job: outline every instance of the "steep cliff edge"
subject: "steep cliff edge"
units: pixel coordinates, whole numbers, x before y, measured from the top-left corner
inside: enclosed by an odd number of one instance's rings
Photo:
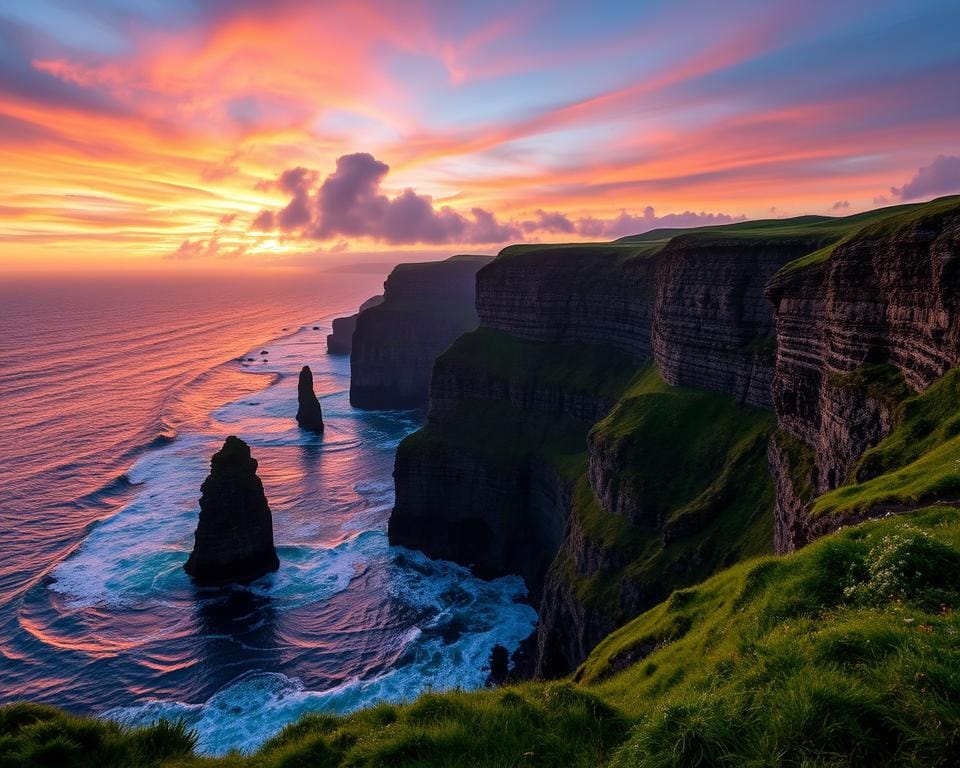
[[[479,272],[477,280],[477,309],[481,326],[499,330],[522,339],[555,343],[583,343],[609,346],[641,360],[650,356],[650,336],[655,289],[655,262],[642,258],[654,249],[646,245],[612,243],[550,246],[512,246],[504,249],[494,262]]]
[[[565,532],[571,489],[585,468],[586,435],[592,423],[608,410],[631,380],[636,366],[623,354],[582,344],[548,345],[522,340],[485,327],[462,337],[436,361],[427,425],[399,445],[395,467],[396,501],[389,528],[391,542],[421,549],[431,556],[471,564],[480,575],[522,574],[536,602],[547,569],[559,548]]]
[[[390,523],[390,541],[471,565],[481,575],[521,573],[541,614],[532,672],[547,677],[572,670],[604,635],[678,586],[689,583],[740,557],[769,550],[772,537],[772,485],[766,470],[765,445],[773,420],[769,413],[742,405],[725,393],[670,387],[649,362],[658,294],[671,301],[668,240],[652,235],[644,242],[594,246],[509,248],[477,274],[477,302],[482,328],[461,338],[437,360],[433,375],[427,425],[399,447],[395,468],[396,504]],[[735,325],[742,302],[725,313],[715,307],[724,299],[690,280],[688,289],[706,296],[703,313]],[[732,343],[738,348],[767,329],[760,324],[739,334]],[[684,474],[693,463],[699,469],[676,484],[664,481],[679,467]],[[793,254],[784,248],[765,269],[772,272]],[[659,485],[670,489],[657,499],[642,497]],[[756,259],[747,257],[742,268],[756,272]],[[615,427],[603,419],[616,412]]]
[[[778,551],[790,551],[833,529],[870,513],[865,508],[848,518],[841,514],[830,518],[810,514],[812,498],[849,482],[863,482],[871,479],[872,465],[856,465],[861,456],[884,438],[901,418],[901,403],[913,393],[923,391],[960,360],[960,198],[953,197],[909,208],[869,225],[835,245],[809,255],[778,272],[766,290],[775,311],[778,342],[772,395],[781,433],[771,445],[770,464],[778,489],[776,540]]]
[[[383,302],[358,314],[352,341],[350,402],[356,407],[370,409],[414,408],[426,406],[428,398],[430,375],[435,358],[463,333],[476,327],[478,321],[475,306],[475,273],[492,257],[480,256],[456,256],[444,261],[397,265],[385,281]]]
[[[671,384],[693,386],[727,392],[739,401],[765,407],[772,406],[771,388],[775,342],[772,310],[763,293],[766,283],[782,266],[818,247],[823,238],[819,232],[788,237],[760,237],[750,234],[727,233],[682,235],[672,239],[658,257],[657,289],[652,338],[653,353],[664,378]]]
[[[728,393],[738,401],[770,408],[773,371],[774,327],[772,308],[763,296],[766,283],[782,266],[843,236],[850,222],[822,217],[806,217],[784,221],[763,221],[695,230],[660,230],[610,243],[599,244],[512,246],[502,251],[495,262],[477,273],[477,307],[481,325],[525,339],[554,343],[579,342],[609,346],[642,360],[654,357],[665,379],[671,384],[702,387]]]

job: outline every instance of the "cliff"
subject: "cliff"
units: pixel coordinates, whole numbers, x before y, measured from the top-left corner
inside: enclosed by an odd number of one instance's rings
[[[459,339],[434,367],[427,425],[399,447],[395,472],[396,504],[390,523],[390,540],[471,565],[481,574],[521,573],[541,614],[532,671],[543,677],[574,669],[609,631],[679,588],[752,554],[787,549],[868,514],[860,503],[853,512],[811,516],[812,497],[844,482],[855,463],[900,421],[903,398],[938,378],[957,358],[955,201],[877,211],[844,218],[808,217],[683,231],[663,230],[607,244],[511,246],[477,274],[478,330]],[[868,455],[856,468],[862,482],[875,470]]]
[[[653,357],[665,379],[671,384],[702,387],[728,393],[738,401],[770,408],[773,370],[774,326],[772,308],[763,295],[766,283],[782,266],[842,236],[845,229],[826,217],[804,217],[798,220],[764,221],[698,230],[658,230],[612,243],[540,246],[510,246],[477,275],[477,309],[481,324],[524,339],[554,343],[577,342],[613,347],[641,361]]]
[[[352,340],[359,314],[366,310],[383,302],[383,296],[379,295],[370,298],[360,305],[358,312],[347,317],[335,318],[332,322],[332,333],[327,336],[327,344],[328,354],[344,355],[352,353]]]
[[[477,282],[477,309],[481,325],[527,340],[556,343],[578,342],[608,346],[641,359],[650,356],[650,336],[655,288],[655,261],[643,259],[646,250],[643,245],[613,243],[593,245],[539,246],[511,246],[502,251],[495,262],[479,272]]]
[[[383,302],[359,313],[352,339],[350,401],[356,408],[375,409],[416,408],[427,404],[431,370],[436,357],[463,333],[476,327],[478,321],[475,306],[475,277],[477,270],[491,259],[485,256],[456,256],[444,261],[397,265],[385,281]]]
[[[427,425],[399,447],[395,466],[396,502],[389,529],[391,541],[471,565],[480,575],[522,574],[541,615],[531,672],[548,677],[573,669],[605,634],[679,585],[690,583],[739,557],[766,551],[772,539],[772,485],[766,470],[765,445],[773,417],[748,405],[750,386],[734,387],[735,375],[718,384],[719,393],[669,386],[651,364],[656,319],[675,299],[680,282],[668,266],[674,258],[686,260],[680,273],[691,295],[678,294],[708,319],[731,350],[731,371],[757,355],[755,337],[768,335],[773,313],[734,334],[721,329],[760,311],[745,309],[762,292],[758,271],[771,274],[805,246],[791,241],[779,249],[759,248],[745,257],[731,247],[717,252],[751,274],[725,291],[691,279],[709,253],[668,247],[671,238],[655,233],[635,241],[603,245],[510,247],[477,274],[477,310],[483,327],[462,337],[438,359],[433,372]],[[694,373],[701,348],[686,339],[692,363],[676,372],[678,380]],[[677,483],[664,482],[678,467],[685,473]],[[644,497],[659,485],[668,489],[656,499]]]
[[[857,464],[863,454],[882,440],[900,420],[903,400],[928,388],[960,359],[960,198],[953,197],[893,213],[831,246],[809,255],[778,273],[766,289],[776,314],[777,348],[773,395],[780,435],[770,447],[770,466],[778,486],[777,551],[790,551],[837,527],[871,514],[863,508],[850,518],[812,515],[809,507],[813,497],[847,484],[866,482],[875,472],[869,464]]]

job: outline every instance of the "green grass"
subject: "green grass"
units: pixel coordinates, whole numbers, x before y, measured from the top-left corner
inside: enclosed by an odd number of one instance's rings
[[[789,477],[794,493],[801,501],[808,502],[812,500],[815,494],[813,479],[816,458],[814,450],[804,441],[783,430],[778,430],[770,439],[786,454]]]
[[[612,242],[555,244],[528,244],[507,246],[497,257],[498,261],[532,260],[543,265],[553,259],[562,260],[568,273],[571,268],[579,268],[586,278],[593,268],[655,257],[670,244],[697,247],[765,244],[770,246],[785,245],[801,246],[808,250],[807,254],[783,266],[781,275],[827,262],[837,246],[858,237],[879,238],[890,236],[901,229],[934,220],[943,215],[960,210],[960,196],[950,196],[924,203],[915,203],[886,207],[844,217],[812,216],[750,221],[731,224],[678,229],[659,229],[638,235],[621,238]]]
[[[674,593],[671,598],[606,638],[578,672],[581,684],[617,706],[636,723],[611,766],[774,765],[805,766],[862,765],[951,765],[960,744],[960,620],[954,610],[960,606],[960,516],[955,510],[940,508],[842,531],[784,558],[764,558],[738,565],[696,587]],[[889,563],[905,563],[905,567],[891,576]]]
[[[629,486],[633,496],[643,499],[651,521],[658,528],[665,520],[668,525],[690,510],[690,506],[745,452],[751,451],[759,440],[765,443],[774,422],[769,411],[739,405],[722,393],[667,385],[654,366],[649,365],[606,417],[593,428],[590,439],[597,449],[615,458],[617,465],[626,469],[619,473],[621,484]]]
[[[862,392],[875,401],[883,404],[890,409],[894,409],[914,393],[907,384],[901,371],[895,366],[889,363],[875,363],[862,366],[851,372],[844,374],[831,374],[828,382],[835,387]]]
[[[641,519],[632,520],[604,509],[584,477],[577,486],[571,513],[580,535],[605,551],[612,566],[582,573],[570,562],[558,564],[581,603],[607,618],[612,626],[627,620],[621,590],[643,595],[648,606],[661,599],[674,587],[694,583],[743,558],[771,552],[773,489],[767,466],[766,444],[773,427],[772,415],[766,411],[737,405],[726,395],[696,389],[670,387],[652,365],[643,370],[606,418],[594,427],[589,438],[595,449],[625,469],[619,473],[619,491],[644,501]]]
[[[784,266],[778,274],[783,275],[827,263],[837,247],[856,239],[880,239],[890,237],[905,229],[937,220],[945,214],[954,214],[960,211],[960,196],[954,195],[923,203],[901,205],[878,209],[848,217],[832,220],[837,228],[833,231],[840,236],[818,249]]]
[[[82,768],[138,768],[145,766],[168,765],[178,760],[192,757],[196,739],[182,724],[163,721],[152,727],[133,730],[124,729],[115,723],[70,715],[53,707],[26,703],[16,703],[0,709],[0,766],[38,766]]]
[[[910,506],[937,501],[960,501],[960,368],[954,368],[923,393],[905,400],[900,407],[896,426],[886,438],[863,455],[853,469],[854,481],[820,497],[812,506],[812,514],[819,516],[838,516],[867,513],[878,508]]]
[[[64,715],[51,708],[19,705],[0,709],[0,766],[106,768],[117,766],[249,766],[253,768],[331,768],[335,766],[416,766],[420,768],[479,765],[494,766],[541,765],[589,768],[602,764],[626,734],[627,721],[612,707],[586,691],[564,682],[547,685],[528,685],[507,690],[422,696],[407,706],[380,705],[349,716],[308,715],[269,741],[253,756],[230,755],[219,759],[194,757],[180,726],[161,725],[147,730],[125,730],[110,723]]]
[[[563,344],[549,344],[519,339],[504,332],[488,328],[480,328],[460,337],[438,360],[439,368],[476,369],[483,378],[499,378],[515,384],[561,387],[567,392],[583,392],[595,397],[615,399],[628,388],[637,374],[637,364],[626,354],[612,349],[579,343]]]

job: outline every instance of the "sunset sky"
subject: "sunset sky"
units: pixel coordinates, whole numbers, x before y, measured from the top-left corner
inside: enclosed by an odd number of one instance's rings
[[[442,255],[464,251],[495,252],[507,242],[612,238],[657,227],[812,213],[836,215],[960,190],[960,1],[832,0],[693,2],[278,2],[174,0],[3,0],[0,4],[0,271],[144,268],[227,268],[338,263],[380,252]]]

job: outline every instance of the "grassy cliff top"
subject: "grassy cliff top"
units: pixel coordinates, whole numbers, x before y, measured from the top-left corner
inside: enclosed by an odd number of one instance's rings
[[[878,239],[894,236],[911,228],[938,221],[945,215],[960,214],[960,194],[936,199],[929,202],[896,206],[874,210],[837,221],[848,221],[856,219],[838,239],[783,267],[779,275],[787,275],[802,269],[825,263],[829,260],[836,248],[855,239]]]
[[[476,269],[493,260],[495,256],[487,255],[461,254],[444,259],[431,261],[397,263],[391,273],[420,273],[468,270],[472,264]]]
[[[728,246],[738,244],[803,244],[809,247],[810,253],[783,268],[783,272],[826,261],[837,245],[855,236],[881,237],[932,218],[960,210],[960,196],[950,196],[923,203],[905,204],[876,209],[844,217],[815,216],[811,215],[782,219],[758,220],[700,227],[659,229],[602,243],[538,244],[507,246],[497,257],[497,261],[566,259],[614,263],[637,258],[649,258],[661,252],[669,244],[697,247]]]

